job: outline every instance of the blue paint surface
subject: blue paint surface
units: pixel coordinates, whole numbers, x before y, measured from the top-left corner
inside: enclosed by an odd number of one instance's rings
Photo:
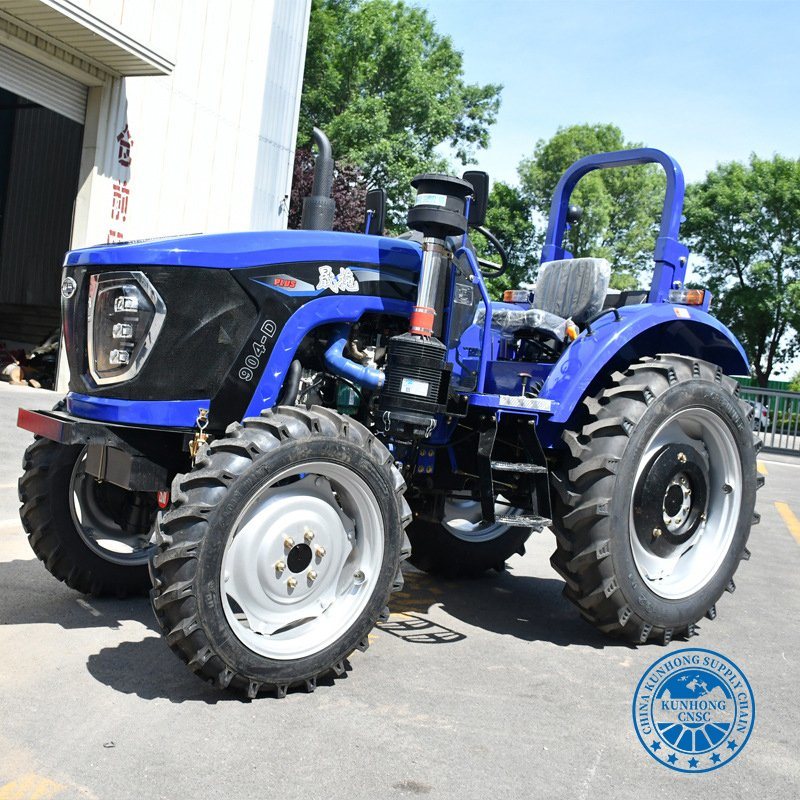
[[[544,382],[538,397],[553,400],[551,423],[566,422],[596,376],[620,349],[640,335],[670,323],[679,322],[690,333],[695,344],[693,355],[720,364],[727,374],[749,374],[749,363],[741,345],[732,333],[719,320],[700,310],[668,304],[645,304],[619,308],[621,320],[617,321],[611,312],[592,325],[593,333],[590,337],[585,330],[566,350]],[[718,333],[728,345],[725,351],[711,358],[705,349],[712,345]],[[665,335],[662,352],[676,352],[675,346],[670,347],[670,338]],[[685,347],[678,351],[685,353]]]
[[[77,417],[105,422],[164,427],[194,427],[200,408],[209,408],[209,401],[204,399],[159,401],[133,401],[114,398],[94,397],[71,392],[66,397],[67,412]]]
[[[241,268],[302,262],[331,261],[351,261],[357,263],[385,264],[414,271],[419,271],[421,256],[420,245],[407,240],[358,234],[323,231],[265,231],[195,235],[98,246],[71,251],[66,255],[65,266],[93,265],[111,266],[152,265],[222,268]]]

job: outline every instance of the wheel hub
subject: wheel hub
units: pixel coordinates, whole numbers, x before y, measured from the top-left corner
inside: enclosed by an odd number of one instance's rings
[[[685,543],[695,534],[705,517],[708,494],[708,468],[706,456],[696,447],[687,443],[665,445],[659,449],[639,476],[634,493],[633,519],[638,540],[645,549],[658,556],[668,556]]]
[[[698,406],[686,406],[669,416],[653,434],[647,443],[637,468],[629,510],[629,530],[631,550],[637,569],[651,591],[666,599],[683,599],[697,592],[711,580],[728,554],[739,520],[743,489],[741,458],[734,435],[727,422],[715,410]]]
[[[336,631],[363,608],[377,583],[383,552],[383,531],[379,505],[365,482],[343,466],[322,462],[308,462],[307,466],[289,468],[275,475],[272,482],[256,493],[235,524],[224,555],[221,570],[223,608],[234,635],[253,650],[270,658],[293,658],[317,652],[336,636]]]
[[[308,544],[303,543],[293,546],[290,551],[287,558],[287,564],[290,571],[296,574],[305,571],[312,561],[313,553]]]
[[[352,548],[344,520],[313,483],[306,479],[284,488],[276,488],[238,532],[229,550],[224,578],[226,592],[246,612],[251,629],[263,634],[271,634],[297,619],[298,607],[315,602],[302,613],[307,617],[315,616],[332,602],[335,580]],[[316,546],[315,551],[305,539],[306,535]]]

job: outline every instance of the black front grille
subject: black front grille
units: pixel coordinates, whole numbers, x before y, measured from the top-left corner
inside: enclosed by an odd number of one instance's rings
[[[113,271],[140,271],[146,275],[164,301],[166,312],[163,327],[149,355],[137,375],[130,380],[101,387],[96,386],[88,371],[87,346],[87,304],[89,276],[102,270],[90,267],[70,268],[69,273],[78,283],[76,294],[63,305],[63,324],[70,374],[70,390],[77,393],[130,400],[200,399],[214,397],[257,319],[256,306],[229,271],[224,269],[151,266],[114,267]]]

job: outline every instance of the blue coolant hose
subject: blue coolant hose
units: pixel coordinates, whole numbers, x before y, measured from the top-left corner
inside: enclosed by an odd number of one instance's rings
[[[346,324],[340,324],[333,327],[328,347],[324,355],[324,361],[329,370],[336,375],[373,390],[380,389],[384,382],[384,373],[376,368],[358,364],[342,355],[347,344],[350,326]]]

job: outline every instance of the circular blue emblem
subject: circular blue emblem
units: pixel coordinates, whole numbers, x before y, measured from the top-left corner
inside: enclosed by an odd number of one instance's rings
[[[755,716],[755,703],[751,687],[742,671],[726,656],[699,647],[675,651],[655,661],[643,675],[636,689],[633,702],[633,719],[638,738],[649,754],[662,765],[681,772],[708,772],[727,764],[743,749],[752,732]]]

